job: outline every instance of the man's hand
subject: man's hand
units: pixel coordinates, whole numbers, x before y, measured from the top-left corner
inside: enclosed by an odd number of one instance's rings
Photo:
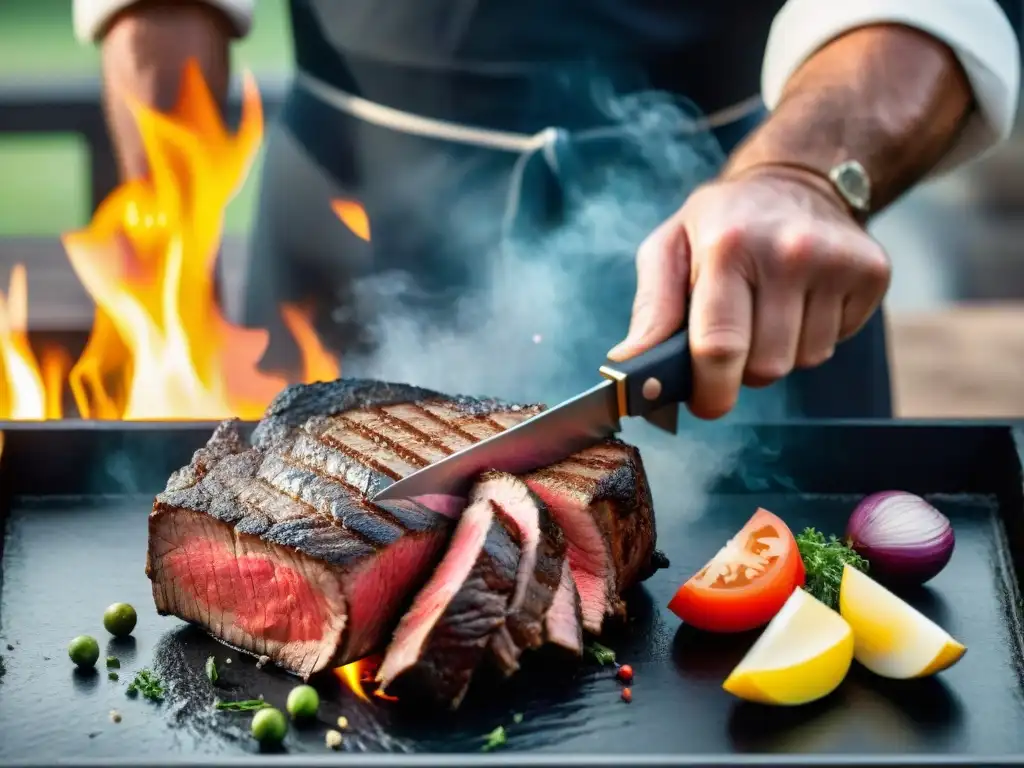
[[[867,170],[872,183],[871,198],[876,211],[890,203],[934,166],[951,144],[972,107],[972,91],[953,52],[941,42],[918,31],[892,24],[860,28],[825,45],[790,78],[780,105],[748,141],[735,150],[719,179],[697,190],[682,208],[644,242],[637,256],[638,286],[628,338],[608,354],[617,361],[630,358],[661,342],[681,327],[689,310],[690,345],[694,360],[694,389],[690,409],[705,419],[723,416],[735,405],[741,383],[763,387],[797,368],[817,366],[832,356],[837,343],[856,333],[879,306],[890,282],[890,264],[882,249],[855,220],[827,179],[828,170],[843,160],[858,160]]]
[[[628,359],[672,334],[683,324],[690,294],[690,343],[694,364],[694,392],[689,407],[695,415],[705,418],[721,417],[735,406],[741,383],[754,387],[766,386],[797,368],[817,366],[832,357],[836,344],[857,332],[878,307],[889,285],[890,263],[884,251],[814,177],[786,168],[761,167],[739,178],[718,180],[697,190],[678,213],[659,227],[641,246],[637,256],[638,286],[628,338],[612,351],[613,359]]]
[[[177,97],[180,77],[186,62],[192,57],[197,61],[214,96],[223,103],[226,96],[229,76],[229,42],[232,32],[229,20],[218,10],[202,2],[143,0],[132,5],[112,20],[102,39],[102,63],[104,86],[104,105],[122,176],[129,179],[144,176],[148,171],[145,155],[138,132],[125,100],[129,96],[146,105],[165,111],[173,107]]]

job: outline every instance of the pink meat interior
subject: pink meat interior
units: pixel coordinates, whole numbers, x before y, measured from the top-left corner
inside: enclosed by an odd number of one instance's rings
[[[576,612],[576,586],[571,575],[569,560],[564,560],[562,566],[562,571],[559,584],[545,618],[545,625],[549,641],[555,644],[574,651],[581,652],[580,634]]]
[[[378,649],[385,633],[397,617],[398,610],[405,605],[410,591],[423,576],[439,546],[445,542],[442,536],[419,536],[409,535],[392,544],[351,575],[347,585],[349,635],[346,646],[345,659],[350,661],[359,659]]]
[[[467,578],[483,547],[493,516],[491,505],[487,501],[470,505],[461,517],[444,557],[431,578],[415,598],[411,607],[400,622],[376,677],[385,685],[414,664],[420,655],[427,637]]]
[[[528,478],[526,482],[530,488],[546,505],[566,536],[568,559],[581,602],[584,625],[589,631],[599,632],[608,608],[607,589],[612,577],[607,547],[595,520],[586,506],[563,493],[549,487],[541,480]]]

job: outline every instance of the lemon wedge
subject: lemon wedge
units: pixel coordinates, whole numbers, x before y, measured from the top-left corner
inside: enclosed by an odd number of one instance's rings
[[[854,658],[874,673],[887,678],[902,679],[925,677],[947,669],[961,659],[967,649],[931,620],[867,575],[853,568],[845,566],[840,591],[840,613],[854,631]]]
[[[743,699],[766,704],[793,705],[804,704],[825,697],[837,688],[847,674],[853,658],[854,641],[850,626],[839,614],[798,587],[722,685],[725,690]]]

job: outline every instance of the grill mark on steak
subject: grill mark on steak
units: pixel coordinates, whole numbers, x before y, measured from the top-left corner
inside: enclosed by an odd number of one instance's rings
[[[559,471],[571,473],[575,470],[582,469],[589,472],[596,471],[602,471],[615,468],[619,466],[619,462],[617,459],[605,456],[595,455],[590,456],[584,455],[575,455],[564,460],[557,465],[551,471]]]
[[[378,447],[382,447],[387,449],[403,462],[417,470],[427,466],[431,461],[418,454],[401,446],[397,441],[393,440],[382,432],[367,428],[356,419],[344,415],[337,417],[339,422]]]
[[[421,406],[428,412],[449,425],[468,435],[473,443],[481,440],[503,431],[504,427],[491,419],[486,415],[465,415],[453,411],[447,402],[426,402]]]
[[[408,464],[396,455],[382,456],[376,449],[380,447],[374,442],[351,431],[338,428],[342,426],[332,421],[318,437],[320,441],[345,454],[358,463],[362,463],[392,480],[396,480],[416,470],[415,466]]]
[[[472,425],[457,414],[453,414],[434,403],[430,403],[432,408],[428,407],[428,403],[422,403],[417,407],[426,416],[446,429],[459,435],[465,439],[468,446],[480,440],[479,431],[466,428]]]
[[[364,490],[347,480],[345,474],[329,472],[326,466],[316,465],[315,460],[296,455],[294,451],[281,454],[282,460],[289,462],[290,466],[301,468],[317,473],[326,480],[335,483],[353,495],[360,496],[365,494]],[[330,448],[321,444],[317,445],[326,451]]]
[[[391,441],[400,447],[402,440],[413,441],[415,448],[406,449],[424,466],[437,461],[455,452],[439,440],[400,418],[392,415],[383,408],[376,408],[368,411],[346,414],[345,418],[357,421],[363,428],[384,435],[387,431],[396,435]]]
[[[355,460],[349,455],[320,439],[314,429],[324,429],[322,424],[309,424],[295,431],[293,440],[281,444],[281,453],[305,466],[314,467],[323,474],[353,490],[358,496],[371,497],[393,481],[387,476]]]
[[[337,522],[369,546],[377,550],[396,541],[406,530],[386,512],[375,515],[376,510],[371,511],[352,497],[346,487],[334,483],[309,468],[291,463],[285,457],[269,455],[264,459],[258,478],[276,490],[302,503],[309,509],[322,517],[328,522]]]
[[[477,438],[471,433],[461,428],[458,424],[448,420],[417,403],[405,403],[382,409],[386,413],[422,431],[444,445],[448,449],[454,452],[477,442]],[[442,442],[445,438],[450,442]]]

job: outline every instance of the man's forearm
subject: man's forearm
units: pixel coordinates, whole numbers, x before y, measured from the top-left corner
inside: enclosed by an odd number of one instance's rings
[[[206,3],[150,1],[135,3],[112,20],[102,37],[102,63],[104,83],[104,106],[121,173],[124,178],[135,178],[145,175],[148,171],[145,155],[138,132],[127,105],[126,97],[161,110],[171,109],[176,101],[182,70],[189,59],[196,59],[215,98],[223,103],[226,97],[230,72],[229,43],[233,28],[223,13]]]
[[[779,104],[765,123],[731,157],[723,175],[741,174],[756,166],[779,162],[823,171],[845,160],[857,160],[866,168],[872,182],[872,210],[878,210],[892,202],[930,170],[951,146],[973,105],[972,90],[954,53],[939,41],[919,31],[896,25],[879,25],[854,30],[817,51],[790,79]]]

